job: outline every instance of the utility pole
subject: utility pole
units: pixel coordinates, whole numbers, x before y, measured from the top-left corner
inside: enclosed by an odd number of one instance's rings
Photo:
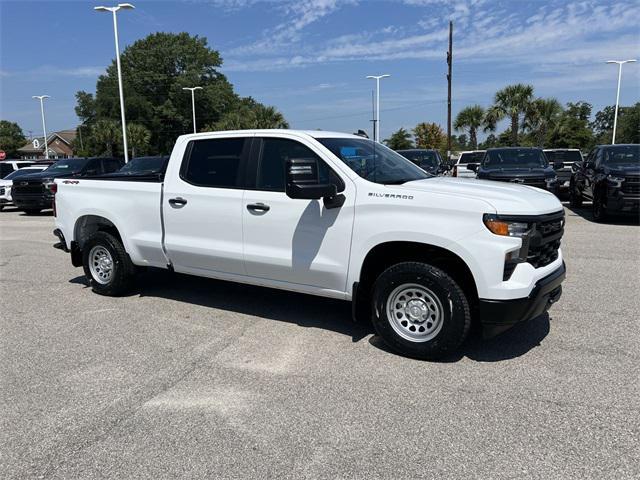
[[[45,98],[46,99],[51,97],[47,95],[40,95],[38,96],[32,96],[33,99],[38,99],[40,102],[43,132],[44,144],[44,153],[47,160],[49,159],[49,153],[47,141],[47,137],[46,128],[44,108],[44,102]]]
[[[620,60],[622,61],[612,60],[605,62],[611,64],[617,64],[619,68],[618,71],[618,76],[617,89],[615,109],[614,118],[613,132],[612,137],[612,144],[615,144],[615,140],[616,134],[618,113],[619,105],[619,101],[621,81],[622,71],[622,65],[626,63],[632,63],[638,61],[635,59],[631,59],[627,60]]]
[[[372,89],[372,120],[369,120],[372,122],[373,126],[373,141],[375,142],[377,138],[376,135],[376,126],[377,122],[375,112],[375,105],[374,92]]]
[[[376,110],[375,121],[376,119],[375,126],[375,141],[379,142],[380,132],[380,79],[390,77],[391,76],[388,74],[373,76],[366,76],[367,79],[376,79]]]
[[[196,124],[195,103],[195,99],[194,94],[195,90],[200,90],[204,87],[197,86],[195,87],[183,87],[183,90],[191,92],[192,106],[193,128],[194,135],[196,132],[197,134]]]
[[[449,46],[447,54],[448,74],[447,72],[448,89],[447,112],[447,161],[449,161],[451,157],[452,141],[451,131],[452,123],[451,111],[452,99],[452,58],[453,60],[452,44],[453,24],[451,20],[449,23]]]

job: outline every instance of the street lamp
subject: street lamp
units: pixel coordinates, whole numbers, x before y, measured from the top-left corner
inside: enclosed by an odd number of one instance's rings
[[[41,95],[39,96],[32,96],[33,99],[37,99],[40,101],[41,111],[42,123],[43,129],[44,141],[45,159],[49,159],[47,140],[46,126],[45,119],[44,109],[44,105],[43,100],[51,97],[47,95]]]
[[[122,79],[120,59],[118,36],[117,21],[116,12],[121,9],[132,9],[136,8],[131,4],[127,3],[123,3],[113,7],[98,6],[93,9],[102,12],[111,12],[113,16],[116,57],[118,80],[120,101],[121,117],[123,136],[124,158],[126,164],[128,161],[128,151],[125,115],[124,100]]]
[[[366,76],[367,79],[376,79],[376,112],[374,136],[374,140],[380,142],[380,94],[379,96],[380,88],[380,79],[383,78],[389,77],[392,75],[387,74],[376,76]]]
[[[619,68],[618,77],[617,90],[615,111],[614,118],[614,122],[612,140],[612,144],[615,144],[615,139],[616,133],[619,104],[620,87],[621,83],[622,65],[626,63],[631,63],[636,62],[636,59],[631,59],[627,60],[620,60],[622,61],[610,60],[605,63],[612,64],[618,64]]]
[[[197,133],[196,128],[195,104],[195,100],[194,95],[195,90],[200,90],[203,88],[199,86],[195,86],[197,87],[183,87],[183,90],[187,90],[191,92],[192,106],[193,123],[193,127],[194,133]]]

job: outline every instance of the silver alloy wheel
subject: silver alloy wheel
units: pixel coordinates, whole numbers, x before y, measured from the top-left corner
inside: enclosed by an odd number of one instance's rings
[[[429,289],[419,284],[403,284],[394,289],[388,297],[386,305],[387,318],[395,332],[403,338],[410,341],[419,343],[428,341],[437,336],[443,326],[444,311],[441,303],[437,296]]]
[[[104,285],[109,283],[113,275],[113,260],[109,251],[104,246],[97,245],[92,248],[89,254],[89,266],[93,279],[99,283]]]

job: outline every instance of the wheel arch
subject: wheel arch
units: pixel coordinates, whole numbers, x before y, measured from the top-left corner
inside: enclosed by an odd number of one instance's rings
[[[358,286],[358,295],[369,292],[375,280],[384,270],[392,265],[406,261],[417,261],[427,263],[443,270],[457,282],[466,294],[471,305],[477,304],[478,296],[476,281],[471,270],[467,264],[459,255],[444,247],[424,243],[409,241],[387,241],[376,245],[369,250],[364,258],[357,276]]]
[[[124,246],[123,238],[116,224],[109,219],[101,215],[89,214],[79,217],[76,221],[74,227],[74,233],[73,238],[80,250],[82,250],[87,239],[96,232],[103,231],[110,233],[120,240],[120,241]]]

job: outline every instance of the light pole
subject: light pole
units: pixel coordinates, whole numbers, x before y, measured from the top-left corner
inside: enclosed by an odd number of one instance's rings
[[[123,3],[113,7],[98,6],[93,8],[94,10],[104,12],[111,12],[113,17],[115,44],[117,69],[119,90],[121,115],[123,138],[124,158],[126,164],[128,161],[128,151],[125,114],[123,89],[118,38],[117,19],[116,12],[121,9],[131,9],[136,8],[131,4],[127,3]]]
[[[183,90],[187,90],[191,92],[192,106],[193,123],[193,127],[194,133],[197,133],[196,126],[195,104],[195,99],[194,94],[195,90],[200,90],[203,88],[199,86],[195,86],[197,87],[183,87]]]
[[[380,133],[380,79],[382,78],[391,77],[388,73],[383,75],[375,76],[366,76],[367,79],[376,79],[376,118],[374,134],[374,140],[380,143],[380,137],[379,139]]]
[[[42,125],[43,129],[44,140],[44,144],[45,158],[49,159],[48,151],[47,138],[45,118],[44,109],[44,105],[43,100],[51,97],[47,95],[41,95],[39,96],[32,96],[33,99],[39,99],[41,108]]]
[[[615,139],[616,133],[618,112],[619,106],[619,99],[621,82],[622,68],[622,64],[636,62],[636,59],[631,59],[627,60],[620,60],[622,61],[610,60],[605,63],[612,64],[618,64],[619,68],[618,77],[617,90],[615,110],[612,140],[612,144],[615,144]]]

